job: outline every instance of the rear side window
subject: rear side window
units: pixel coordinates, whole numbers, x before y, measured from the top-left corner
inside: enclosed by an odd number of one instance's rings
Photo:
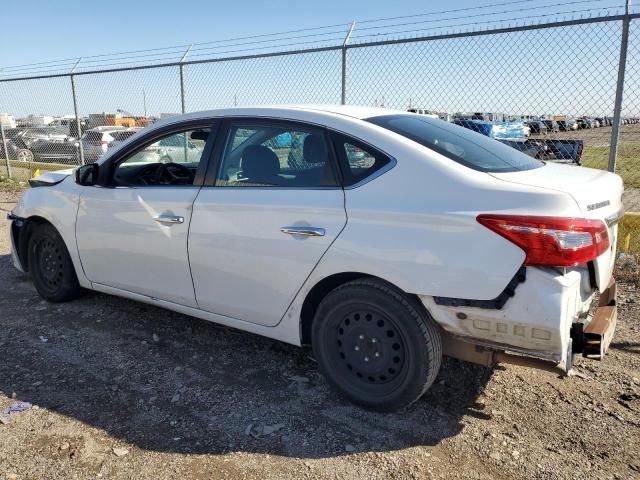
[[[343,176],[343,185],[350,186],[360,182],[372,176],[390,163],[392,159],[372,147],[352,138],[336,133],[334,133],[333,138]]]
[[[367,121],[404,136],[461,164],[473,169],[485,172],[508,172],[529,170],[541,167],[544,163],[486,136],[441,120],[415,115],[389,115],[370,118]]]

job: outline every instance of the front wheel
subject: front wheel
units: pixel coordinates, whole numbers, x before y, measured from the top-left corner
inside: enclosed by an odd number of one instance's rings
[[[54,227],[47,224],[38,226],[31,236],[28,246],[28,263],[35,287],[41,297],[50,302],[61,302],[71,300],[80,294],[81,290],[72,261],[62,238]]]
[[[356,403],[375,410],[392,411],[407,406],[419,399],[435,380],[440,367],[442,356],[441,336],[438,327],[425,310],[402,292],[386,282],[375,279],[361,279],[344,284],[328,294],[320,304],[314,320],[312,332],[312,346],[320,368],[331,384]]]

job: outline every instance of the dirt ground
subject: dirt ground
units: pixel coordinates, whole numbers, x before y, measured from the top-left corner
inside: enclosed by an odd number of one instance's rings
[[[11,268],[5,214],[13,205],[14,195],[0,192],[0,412],[17,401],[32,402],[36,407],[18,414],[0,428],[0,479],[86,479],[242,478],[253,479],[308,478],[378,479],[397,478],[567,479],[640,478],[640,298],[637,286],[621,284],[619,324],[610,355],[602,363],[577,358],[577,376],[562,378],[550,373],[510,366],[490,370],[447,359],[434,386],[418,404],[396,414],[370,413],[352,405],[330,390],[308,351],[123,299],[91,293],[72,303],[54,305],[41,301],[28,278]]]

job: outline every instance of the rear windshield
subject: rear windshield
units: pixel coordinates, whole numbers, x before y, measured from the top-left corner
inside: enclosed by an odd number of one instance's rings
[[[473,169],[486,172],[508,172],[529,170],[541,167],[545,164],[491,138],[462,127],[454,125],[445,121],[416,115],[387,115],[365,119],[369,122],[382,127],[406,137],[459,163]]]

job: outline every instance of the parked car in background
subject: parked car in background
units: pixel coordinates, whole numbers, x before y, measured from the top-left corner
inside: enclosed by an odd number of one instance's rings
[[[29,149],[34,142],[40,141],[63,142],[71,138],[68,134],[55,127],[38,127],[34,128],[28,128],[23,130],[17,135]]]
[[[108,145],[108,149],[115,148],[119,146],[132,136],[141,130],[141,128],[131,128],[126,130],[113,132],[110,134],[113,139]]]
[[[537,138],[528,138],[525,127],[522,122],[515,121],[511,122],[495,122],[466,119],[456,119],[453,123],[495,139],[529,156],[539,159],[559,161],[565,163],[574,163],[580,166],[584,145],[582,140]]]
[[[69,139],[63,142],[42,141],[34,142],[31,146],[30,150],[33,156],[33,160],[37,162],[52,163],[56,163],[68,165],[78,165],[80,157],[79,154],[79,141],[75,139]]]
[[[578,125],[575,119],[566,119],[562,120],[557,120],[558,127],[560,131],[569,131],[576,130],[578,129]]]
[[[15,151],[13,159],[20,161],[29,162],[42,158],[43,154],[50,154],[54,155],[58,149],[60,151],[69,149],[69,142],[73,142],[74,139],[59,129],[54,127],[33,127],[29,128],[18,128],[5,130],[5,136],[12,141],[15,146]]]
[[[555,120],[549,119],[544,119],[546,120],[542,120],[542,121],[545,125],[547,128],[547,133],[555,133],[559,132],[560,129],[558,124]]]
[[[444,354],[490,366],[500,361],[570,371],[575,353],[602,360],[613,337],[616,317],[615,283],[612,277],[623,187],[621,177],[608,172],[539,161],[488,137],[438,119],[387,109],[347,106],[232,108],[178,116],[159,122],[94,163],[72,170],[47,173],[35,179],[8,217],[13,261],[18,270],[29,272],[39,295],[51,302],[69,301],[80,294],[82,287],[141,301],[297,345],[311,344],[319,368],[331,385],[358,404],[381,410],[396,410],[417,401],[435,380]],[[196,149],[182,164],[139,161],[149,147],[154,154],[157,144]],[[599,305],[592,318],[589,307],[599,292]]]
[[[530,120],[525,122],[525,126],[526,124],[530,129],[532,134],[542,135],[546,135],[548,131],[547,125],[542,121],[538,120]]]
[[[85,162],[94,162],[104,154],[107,152],[109,144],[114,141],[113,133],[128,130],[128,127],[106,126],[101,126],[85,131],[82,137],[83,153]]]
[[[7,151],[5,153],[5,146],[0,138],[0,158],[3,159],[9,158],[10,159],[17,159],[17,153],[19,149],[16,145],[12,139],[5,135],[6,147]]]

